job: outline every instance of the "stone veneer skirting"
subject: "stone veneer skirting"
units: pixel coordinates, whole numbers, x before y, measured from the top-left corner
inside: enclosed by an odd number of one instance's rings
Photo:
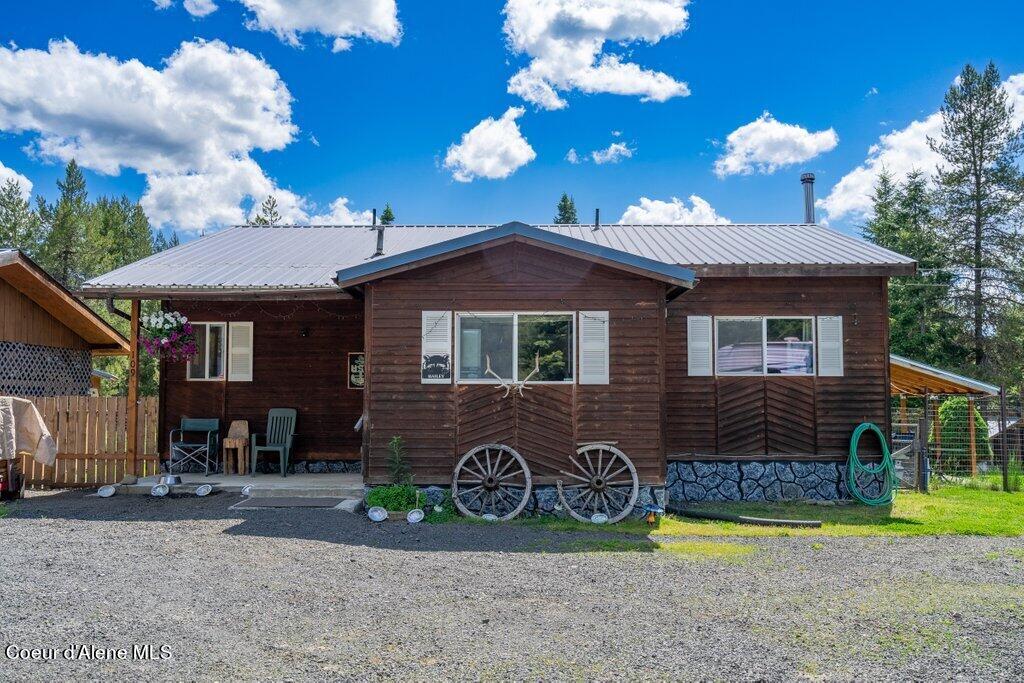
[[[847,500],[852,497],[847,489],[845,464],[838,462],[804,461],[783,461],[697,461],[691,462],[675,461],[669,462],[666,484],[671,504],[711,501]],[[858,480],[862,490],[871,495],[878,495],[881,483],[878,478],[872,477],[864,481]]]

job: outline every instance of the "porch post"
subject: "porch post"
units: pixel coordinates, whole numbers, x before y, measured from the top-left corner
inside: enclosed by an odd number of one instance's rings
[[[973,398],[968,398],[968,404],[967,411],[968,415],[967,420],[969,440],[970,468],[970,472],[971,476],[975,476],[977,472],[977,459],[975,426],[975,402]]]
[[[129,369],[127,393],[127,431],[126,442],[127,454],[126,473],[133,475],[137,475],[138,396],[139,376],[139,342],[140,310],[141,302],[137,300],[131,300]]]

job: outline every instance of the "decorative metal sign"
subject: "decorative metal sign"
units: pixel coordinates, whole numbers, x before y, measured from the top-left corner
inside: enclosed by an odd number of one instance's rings
[[[436,354],[425,355],[422,357],[421,374],[421,378],[425,380],[451,380],[451,359],[450,354],[446,353]]]
[[[350,352],[348,355],[348,389],[364,389],[365,385],[365,352]]]

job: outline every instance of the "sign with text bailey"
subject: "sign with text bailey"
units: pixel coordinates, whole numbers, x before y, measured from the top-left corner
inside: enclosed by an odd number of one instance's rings
[[[451,363],[450,354],[446,353],[438,353],[436,354],[426,354],[422,356],[421,378],[425,380],[451,380]]]

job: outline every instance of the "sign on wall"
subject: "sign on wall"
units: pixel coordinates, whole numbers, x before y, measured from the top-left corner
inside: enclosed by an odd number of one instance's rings
[[[348,389],[364,389],[365,385],[365,352],[350,352],[348,355]]]
[[[424,380],[451,380],[451,361],[450,354],[446,353],[438,353],[436,354],[426,354],[422,356],[421,377]]]

